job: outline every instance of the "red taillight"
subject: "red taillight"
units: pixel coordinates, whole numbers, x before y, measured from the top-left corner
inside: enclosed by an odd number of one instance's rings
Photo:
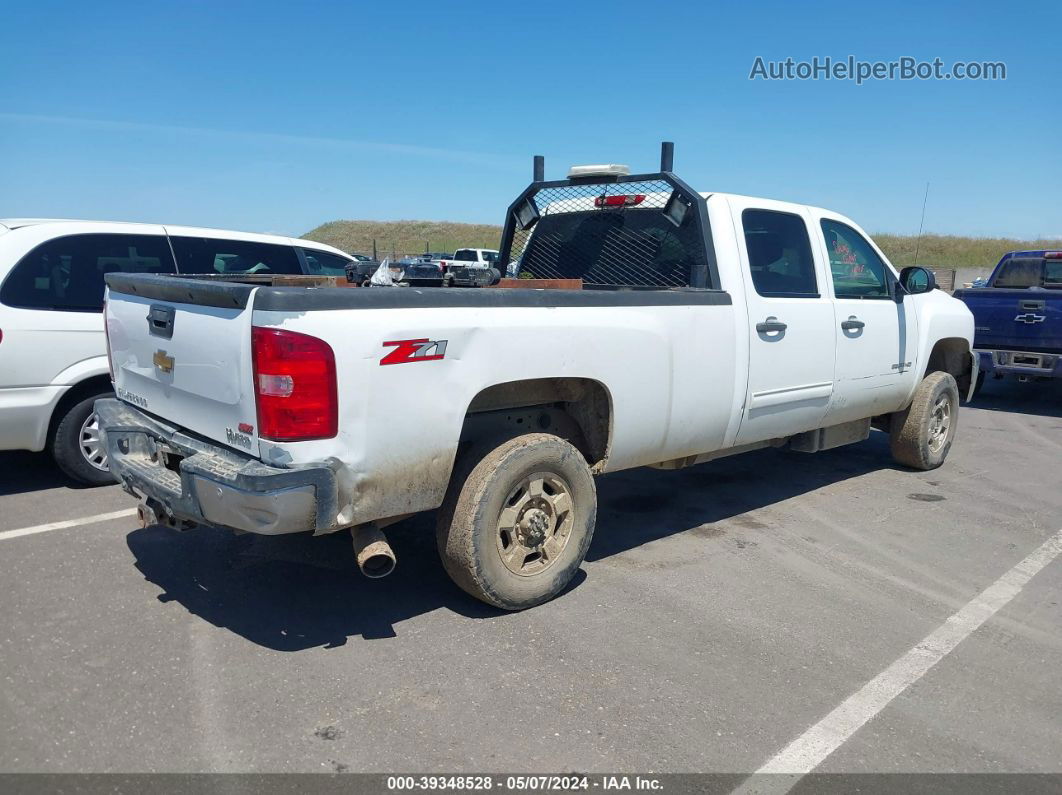
[[[308,335],[279,329],[252,327],[252,351],[259,432],[260,437],[277,441],[302,441],[335,437],[338,429],[338,405],[335,360],[332,348],[324,341]]]
[[[1044,259],[1062,259],[1062,251],[1047,251],[1044,255]]]
[[[111,384],[115,382],[114,366],[113,362],[112,353],[109,335],[107,308],[106,301],[103,302],[103,320],[105,335],[106,348]]]
[[[595,198],[595,207],[614,207],[631,206],[639,204],[645,200],[646,196],[643,194],[636,194],[634,195],[623,195],[601,196]]]

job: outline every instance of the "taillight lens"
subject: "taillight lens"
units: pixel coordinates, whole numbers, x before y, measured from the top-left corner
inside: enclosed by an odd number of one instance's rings
[[[332,348],[324,341],[308,335],[280,329],[252,327],[252,351],[254,370],[254,383],[260,437],[277,441],[302,441],[335,437],[338,429],[338,405],[335,360]]]

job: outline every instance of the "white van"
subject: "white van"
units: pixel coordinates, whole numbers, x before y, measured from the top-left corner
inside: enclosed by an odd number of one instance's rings
[[[37,219],[0,219],[0,450],[48,450],[65,473],[79,482],[90,484],[114,482],[107,470],[107,455],[100,443],[93,402],[112,393],[101,312],[105,274],[116,272],[165,273],[261,273],[343,275],[352,257],[330,246],[299,239],[212,229],[130,223]]]

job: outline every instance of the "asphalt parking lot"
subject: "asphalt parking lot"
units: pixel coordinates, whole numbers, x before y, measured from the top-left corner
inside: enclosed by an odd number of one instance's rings
[[[765,451],[676,472],[638,470],[599,479],[600,515],[590,557],[571,588],[551,604],[520,614],[503,614],[474,601],[449,583],[435,555],[431,516],[409,520],[390,531],[399,566],[385,581],[358,575],[347,536],[262,538],[202,528],[181,534],[137,526],[132,516],[23,535],[3,532],[131,509],[135,503],[117,488],[71,489],[43,456],[0,453],[0,567],[4,604],[0,619],[0,771],[752,772],[758,769],[897,662],[972,604],[1062,529],[1062,388],[989,382],[974,407],[961,411],[959,437],[944,468],[924,474],[894,468],[884,437],[813,456]],[[821,772],[1062,772],[1062,558],[1050,558],[1000,606],[898,694],[857,720],[817,769]]]

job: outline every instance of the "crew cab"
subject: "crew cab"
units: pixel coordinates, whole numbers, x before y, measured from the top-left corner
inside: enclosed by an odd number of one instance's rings
[[[1020,380],[1062,378],[1062,251],[1035,250],[1010,252],[1003,255],[985,286],[958,290],[953,294],[969,307],[975,318],[975,349],[979,357],[981,380],[990,372],[996,379],[1012,375]]]
[[[577,572],[594,532],[597,505],[593,475],[644,466],[672,469],[769,446],[810,453],[866,439],[875,427],[890,435],[892,455],[903,465],[924,471],[943,464],[955,436],[959,403],[976,378],[972,316],[963,304],[934,287],[932,274],[919,267],[896,272],[859,225],[835,212],[783,201],[696,191],[674,174],[665,155],[660,172],[632,176],[624,166],[577,167],[564,180],[537,179],[509,206],[500,257],[536,279],[579,280],[583,289],[316,289],[209,283],[165,276],[110,274],[106,317],[117,398],[97,402],[114,473],[140,502],[141,521],[181,527],[193,522],[264,534],[352,530],[356,558],[364,573],[380,577],[395,564],[383,528],[413,513],[437,509],[437,542],[444,566],[458,586],[489,604],[515,611],[557,595]],[[428,395],[436,408],[421,422],[423,402]]]
[[[0,219],[0,450],[48,450],[65,473],[78,482],[93,485],[112,483],[93,405],[96,399],[112,393],[101,318],[106,274],[126,272],[201,274],[230,277],[247,272],[262,278],[269,274],[343,275],[349,256],[329,246],[309,241],[224,230],[128,223],[42,219]]]

